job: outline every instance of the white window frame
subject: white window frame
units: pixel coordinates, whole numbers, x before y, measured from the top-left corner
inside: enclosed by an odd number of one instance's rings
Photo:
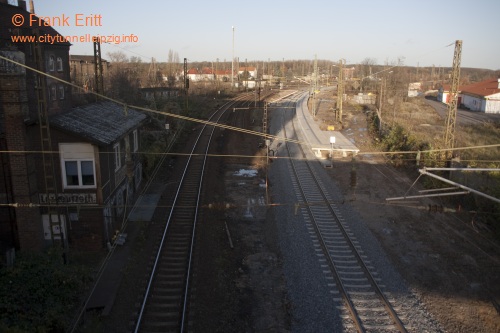
[[[137,152],[138,150],[139,145],[138,138],[138,131],[137,129],[133,131],[133,152]]]
[[[72,144],[65,144],[61,143],[60,146],[61,174],[63,182],[64,189],[88,189],[97,188],[96,168],[92,145],[88,144],[80,144],[76,143]],[[78,185],[67,185],[66,162],[77,162]],[[93,185],[83,185],[82,172],[81,166],[82,162],[92,162]]]
[[[119,142],[113,146],[115,161],[115,171],[119,170],[121,167],[121,151],[120,144]]]

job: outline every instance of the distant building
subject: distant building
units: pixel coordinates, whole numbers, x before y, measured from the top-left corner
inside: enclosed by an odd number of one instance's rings
[[[247,66],[245,67],[240,67],[238,70],[238,75],[242,75],[243,73],[248,72],[249,74],[249,78],[257,78],[257,71],[256,67],[251,66]]]
[[[139,88],[139,93],[143,99],[150,101],[160,99],[169,99],[178,97],[180,95],[180,91],[179,88],[159,87],[151,87],[147,88]]]
[[[421,90],[422,84],[421,82],[412,82],[414,83],[409,83],[408,88],[408,97],[416,97],[420,94]]]
[[[215,70],[209,67],[205,67],[200,70],[196,68],[192,68],[188,70],[187,75],[188,79],[193,82],[208,81],[214,81],[216,80],[225,82],[230,81],[231,75],[231,70]]]
[[[466,108],[472,111],[478,111],[488,113],[493,113],[500,114],[500,78],[496,79],[490,79],[477,83],[461,87],[461,105]]]
[[[500,113],[500,79],[491,79],[468,85],[460,86],[458,90],[457,102],[459,107],[464,107],[472,111],[476,111],[488,113]],[[447,104],[450,98],[449,93],[450,85],[445,85],[439,89],[437,99],[439,101]]]
[[[70,73],[71,81],[77,85],[84,88],[86,92],[87,91],[95,91],[95,60],[93,55],[70,55],[69,60]],[[101,59],[102,67],[102,72],[103,76],[107,76],[109,70],[110,64],[106,59]],[[80,93],[83,91],[79,90],[74,92]]]

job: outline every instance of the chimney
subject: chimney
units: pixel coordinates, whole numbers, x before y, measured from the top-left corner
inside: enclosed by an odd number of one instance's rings
[[[497,79],[498,84],[497,88],[500,89],[500,78]]]
[[[18,7],[19,7],[25,11],[27,10],[26,1],[24,0],[18,0]]]
[[[30,0],[29,3],[30,12],[31,14],[35,14],[34,5],[33,0]]]

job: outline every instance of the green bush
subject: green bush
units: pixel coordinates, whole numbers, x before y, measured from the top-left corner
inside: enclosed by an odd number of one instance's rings
[[[31,253],[21,253],[17,256],[15,265],[11,267],[1,267],[0,272],[0,332],[63,332],[68,320],[78,303],[79,296],[85,284],[90,281],[90,274],[83,266],[74,264],[63,265],[61,249],[52,249],[48,252],[39,254]]]

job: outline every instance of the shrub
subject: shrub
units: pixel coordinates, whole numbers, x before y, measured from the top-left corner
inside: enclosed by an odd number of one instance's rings
[[[90,281],[90,274],[83,266],[74,264],[64,265],[61,250],[53,248],[45,253],[21,253],[17,256],[15,265],[11,267],[1,267],[0,272],[0,330],[8,332],[63,332],[68,320],[68,314],[73,311],[85,284]]]

